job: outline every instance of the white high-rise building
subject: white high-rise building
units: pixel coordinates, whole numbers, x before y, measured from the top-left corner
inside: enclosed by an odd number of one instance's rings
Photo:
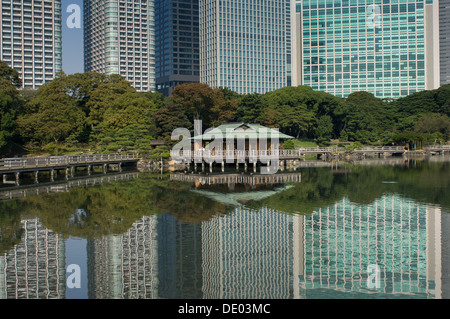
[[[141,1],[129,0],[85,0],[84,5],[84,46],[85,72],[96,72],[109,75],[118,74],[124,77],[138,91],[155,91],[155,85],[154,4],[154,0]]]
[[[262,2],[255,1],[233,0],[227,1],[199,0],[200,56],[200,82],[205,83],[212,87],[226,87],[241,94],[254,93],[263,93],[291,85],[291,45],[290,0],[270,0]]]
[[[61,0],[44,0],[40,1],[24,0],[20,1],[10,0],[0,0],[0,59],[14,69],[18,71],[23,83],[22,84],[23,88],[37,89],[45,83],[53,80],[58,72],[62,72],[62,39]]]

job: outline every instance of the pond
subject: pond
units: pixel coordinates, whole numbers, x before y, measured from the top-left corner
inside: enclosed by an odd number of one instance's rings
[[[438,156],[427,159],[394,159],[382,161],[351,163],[312,163],[295,170],[283,170],[274,175],[263,175],[233,168],[216,172],[188,171],[155,173],[126,170],[105,175],[101,172],[78,178],[77,182],[57,181],[51,185],[25,185],[15,188],[1,187],[0,195],[0,299],[46,298],[195,299],[264,299],[409,298],[430,299],[449,298],[450,214],[450,158]]]

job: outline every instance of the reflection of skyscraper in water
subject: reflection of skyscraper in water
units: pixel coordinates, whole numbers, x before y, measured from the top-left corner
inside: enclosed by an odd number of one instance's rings
[[[353,204],[347,199],[308,215],[289,215],[265,208],[257,210],[236,209],[234,213],[202,223],[203,271],[203,298],[356,298],[369,294],[374,297],[419,298],[448,298],[450,289],[450,267],[446,266],[450,250],[441,240],[449,237],[450,216],[441,213],[441,209],[396,196],[384,196],[368,205]],[[380,270],[380,288],[372,288],[367,284],[371,274],[368,270],[368,265],[377,265]]]
[[[332,289],[332,297],[338,297],[342,292],[342,297],[350,297],[349,293],[372,293],[377,292],[379,296],[385,297],[391,295],[400,297],[441,298],[441,214],[439,209],[435,209],[398,196],[384,196],[370,205],[355,205],[345,199],[325,209],[320,209],[313,214],[301,218],[296,234],[304,241],[300,246],[300,258],[295,277],[299,286],[294,288],[296,297],[313,298],[323,298],[329,296]],[[367,266],[377,264],[380,268],[380,289],[368,289],[367,279],[369,275]]]
[[[101,299],[104,298],[122,298],[126,299],[143,298],[150,299],[158,297],[157,233],[156,228],[157,221],[155,216],[146,216],[134,223],[132,227],[125,233],[121,235],[112,236],[108,236],[101,239],[96,239],[88,241],[88,268],[89,298]]]
[[[0,256],[0,299],[36,299],[64,298],[66,286],[64,252],[65,248],[64,239],[56,233],[43,227],[37,218],[22,221],[24,232],[21,242],[3,256]]]
[[[190,223],[179,220],[169,214],[165,214],[158,217],[158,245],[159,255],[158,259],[159,269],[159,297],[173,299],[175,298],[190,299],[202,298],[202,227],[200,223]]]
[[[292,222],[293,216],[285,214],[266,208],[262,208],[258,210],[247,210],[240,207],[232,214],[203,223],[202,227],[203,257],[203,286],[204,298],[275,298],[279,299],[292,298],[293,250]]]

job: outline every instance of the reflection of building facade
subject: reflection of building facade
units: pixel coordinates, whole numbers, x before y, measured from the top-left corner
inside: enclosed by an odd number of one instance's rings
[[[202,262],[203,270],[203,286],[204,298],[225,298],[229,299],[236,298],[274,298],[281,299],[292,298],[292,284],[291,280],[293,269],[293,240],[291,228],[292,216],[279,213],[271,209],[263,208],[257,211],[237,208],[233,214],[206,222],[202,226],[203,258]]]
[[[200,223],[189,223],[181,221],[170,215],[165,214],[158,217],[158,249],[159,253],[158,262],[158,269],[159,287],[158,294],[159,298],[167,298],[172,299],[176,298],[189,299],[202,298],[202,228]]]
[[[29,219],[22,221],[24,233],[21,243],[17,245],[6,254],[0,257],[0,299],[33,299],[37,298],[42,299],[64,298],[66,286],[64,250],[65,246],[63,237],[43,227],[37,219]]]
[[[330,296],[330,289],[333,296],[350,297],[353,293],[358,294],[377,293],[377,297],[395,296],[399,297],[440,298],[441,284],[440,210],[434,209],[407,199],[395,196],[384,196],[370,205],[355,205],[345,199],[325,209],[320,209],[313,214],[302,218],[298,221],[296,236],[301,237],[302,243],[299,247],[301,253],[297,271],[299,287],[295,287],[296,297],[311,298],[322,298]],[[378,265],[380,272],[380,288],[374,290],[368,289],[367,281],[369,274],[368,265]]]
[[[94,298],[98,299],[105,298],[123,298],[127,299],[136,298],[146,298],[150,299],[158,297],[158,285],[157,242],[156,219],[153,215],[141,219],[133,224],[133,225],[127,232],[122,235],[114,236],[109,236],[102,239],[94,240],[88,242],[88,266],[89,298]]]
[[[368,205],[354,204],[346,198],[328,207],[320,209],[310,215],[286,214],[267,208],[252,210],[239,206],[230,214],[196,224],[182,221],[168,214],[144,217],[136,222],[126,233],[88,241],[87,249],[88,265],[88,297],[97,299],[108,298],[228,298],[359,298],[363,297],[400,298],[450,298],[450,248],[447,244],[449,238],[450,215],[436,208],[394,195],[385,195]],[[0,257],[0,298],[67,298],[65,268],[67,260],[65,254],[70,245],[56,233],[42,227],[37,219],[23,221],[24,232],[21,243]],[[380,288],[370,288],[367,284],[369,265],[378,265],[380,269]]]
[[[345,199],[310,215],[287,215],[271,209],[247,210],[239,206],[233,214],[202,223],[203,273],[203,292],[205,298],[358,298],[362,296],[408,298],[446,298],[450,276],[444,261],[447,249],[441,245],[441,238],[446,235],[441,226],[444,217],[438,209],[396,196],[384,196],[369,205],[356,205]],[[372,288],[367,285],[370,274],[368,265],[377,265],[379,269],[380,288]]]

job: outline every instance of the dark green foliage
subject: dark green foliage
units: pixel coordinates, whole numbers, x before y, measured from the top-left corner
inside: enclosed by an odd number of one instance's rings
[[[163,97],[160,93],[138,92],[120,75],[106,75],[95,73],[84,73],[69,75],[59,74],[55,80],[46,84],[36,91],[20,89],[21,83],[17,72],[0,61],[0,156],[18,155],[22,149],[34,154],[56,154],[84,152],[108,152],[135,151],[149,157],[156,158],[167,154],[175,141],[171,141],[172,132],[178,128],[186,128],[192,132],[194,120],[202,120],[203,129],[234,121],[259,124],[279,128],[281,132],[300,138],[313,141],[319,145],[328,145],[331,140],[357,142],[362,145],[408,145],[414,149],[430,143],[444,143],[450,139],[450,84],[434,90],[420,92],[395,100],[382,100],[366,92],[356,92],[343,99],[324,92],[314,91],[307,86],[287,87],[263,94],[256,93],[241,95],[227,88],[212,88],[205,84],[189,83],[178,86],[171,97]],[[165,146],[151,149],[150,144],[153,139],[165,139]],[[285,148],[295,147],[286,142]]]
[[[295,145],[293,141],[294,140],[287,140],[283,143],[282,148],[285,149],[295,149]]]
[[[18,72],[12,69],[5,63],[0,60],[0,155],[11,154],[17,153],[14,149],[17,143],[20,143],[20,137],[17,128],[16,119],[18,115],[20,115],[23,110],[24,101],[18,89],[21,84]]]

